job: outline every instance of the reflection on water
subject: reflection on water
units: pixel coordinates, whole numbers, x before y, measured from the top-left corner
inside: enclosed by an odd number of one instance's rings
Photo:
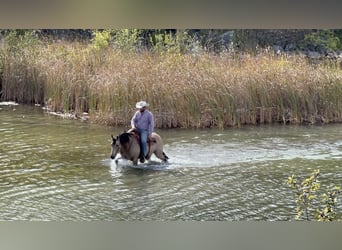
[[[322,188],[331,182],[341,186],[342,174],[341,168],[342,152],[342,125],[316,126],[269,126],[251,127],[222,130],[159,130],[165,145],[165,151],[170,158],[169,163],[165,164],[154,158],[149,162],[132,169],[130,162],[121,161],[117,164],[109,158],[110,150],[110,134],[118,134],[123,128],[104,127],[71,120],[65,120],[44,114],[39,107],[11,106],[0,106],[0,220],[30,220],[85,221],[98,220],[104,221],[123,220],[223,220],[227,221],[244,220],[292,220],[295,206],[291,190],[285,186],[285,180],[290,174],[307,175],[319,167],[322,174]]]

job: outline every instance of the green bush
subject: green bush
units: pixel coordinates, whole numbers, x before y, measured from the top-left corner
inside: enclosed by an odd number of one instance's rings
[[[110,42],[111,37],[110,32],[111,31],[105,30],[101,31],[94,31],[94,36],[92,41],[93,43],[93,47],[97,50],[99,50],[107,48]]]
[[[32,48],[33,48],[40,42],[38,38],[38,36],[35,30],[11,30],[9,31],[8,31],[5,37],[6,47],[9,52],[16,53],[21,53],[25,52],[25,49]]]
[[[125,51],[134,51],[141,46],[141,36],[142,30],[136,29],[119,29],[121,30],[117,30],[113,31],[114,35],[114,39],[113,43],[115,48]]]
[[[314,32],[307,35],[305,35],[305,37],[300,46],[302,49],[307,48],[317,50],[325,50],[336,51],[341,48],[341,44],[340,40],[337,36],[336,37],[334,32],[330,30],[319,30],[321,31]]]
[[[296,207],[296,215],[295,219],[298,220],[302,219],[309,220],[313,217],[319,221],[334,221],[337,217],[337,211],[336,213],[338,196],[340,193],[340,187],[334,185],[327,190],[327,192],[321,195],[321,205],[314,210],[315,203],[314,202],[317,197],[316,193],[321,187],[319,179],[320,171],[316,170],[308,177],[301,181],[297,179],[294,175],[287,178],[286,184],[294,190]]]

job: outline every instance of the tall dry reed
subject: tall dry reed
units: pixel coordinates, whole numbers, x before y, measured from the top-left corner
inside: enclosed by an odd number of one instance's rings
[[[21,58],[7,56],[4,64],[2,84],[3,99],[14,100],[25,103],[43,103],[55,111],[72,112],[79,114],[89,112],[91,121],[111,125],[128,125],[134,110],[135,101],[146,100],[151,104],[150,109],[154,113],[157,127],[219,127],[240,126],[246,124],[290,123],[291,124],[337,122],[342,122],[342,68],[322,63],[312,64],[300,56],[277,56],[269,53],[259,54],[255,56],[239,54],[223,54],[219,55],[207,54],[194,55],[173,53],[125,52],[109,48],[98,50],[89,45],[74,43],[57,43],[53,44],[41,44],[33,52],[26,51]]]

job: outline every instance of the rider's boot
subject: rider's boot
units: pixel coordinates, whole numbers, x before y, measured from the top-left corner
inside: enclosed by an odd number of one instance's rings
[[[142,163],[146,162],[145,161],[145,156],[144,158],[142,147],[140,148],[140,152],[139,161]]]

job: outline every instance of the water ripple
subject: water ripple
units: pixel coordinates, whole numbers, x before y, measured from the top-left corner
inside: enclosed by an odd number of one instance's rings
[[[331,183],[342,185],[342,171],[340,163],[342,156],[342,139],[341,126],[309,127],[256,127],[223,131],[205,130],[173,130],[159,131],[165,143],[165,150],[170,158],[169,164],[162,164],[155,158],[151,162],[132,169],[131,162],[121,162],[118,166],[109,157],[110,134],[118,134],[121,128],[111,128],[79,123],[47,116],[35,109],[17,106],[15,111],[1,110],[0,134],[1,138],[0,145],[0,220],[71,220],[75,221],[104,220],[108,221],[117,220],[162,220],[228,221],[245,220],[290,220],[294,218],[295,206],[292,192],[285,184],[286,177],[292,174],[301,176],[310,174],[316,167],[321,169],[322,185]]]

